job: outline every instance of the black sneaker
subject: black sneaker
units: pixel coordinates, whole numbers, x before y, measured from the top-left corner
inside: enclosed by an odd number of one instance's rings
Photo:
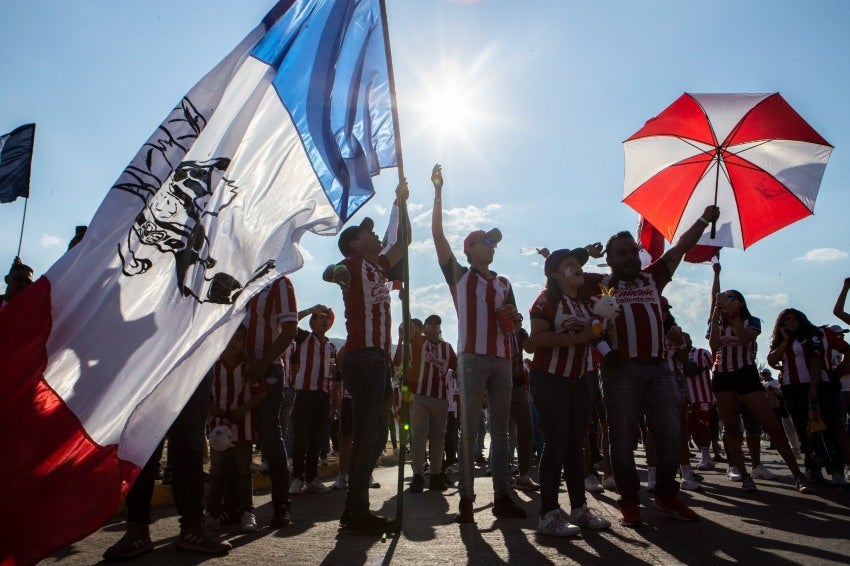
[[[445,491],[449,487],[442,475],[431,475],[428,488],[431,490]]]
[[[527,516],[525,511],[509,496],[511,495],[506,493],[501,495],[497,495],[494,501],[494,505],[492,511],[495,516],[505,518],[524,518]]]
[[[423,475],[415,474],[410,482],[409,491],[412,493],[423,493],[425,483]]]
[[[385,534],[391,534],[397,531],[397,525],[395,520],[370,514],[362,517],[352,519],[348,517],[346,510],[340,521],[340,527],[352,534],[365,535],[381,536]]]
[[[154,546],[151,540],[149,532],[149,526],[145,524],[128,522],[127,529],[124,535],[113,545],[104,552],[103,557],[108,561],[126,560],[154,550]]]
[[[289,501],[281,504],[276,504],[274,507],[274,513],[270,523],[270,528],[277,529],[288,527],[293,524],[293,519],[291,513]]]
[[[221,541],[201,525],[196,526],[182,528],[176,542],[177,549],[188,551],[214,555],[220,555],[227,554],[232,548],[231,544],[226,541]]]
[[[466,523],[474,523],[473,501],[469,499],[461,498],[459,505],[459,511],[455,518],[455,522],[463,524]]]

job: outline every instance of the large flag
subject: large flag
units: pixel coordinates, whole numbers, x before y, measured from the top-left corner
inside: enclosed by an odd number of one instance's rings
[[[0,203],[11,203],[19,197],[28,198],[29,194],[30,175],[35,131],[35,124],[27,124],[17,128],[8,134],[0,135]]]
[[[82,242],[63,256],[35,283],[0,312],[0,422],[4,437],[3,463],[0,467],[0,507],[10,516],[0,536],[0,563],[31,563],[95,530],[113,513],[141,468],[244,317],[246,302],[270,280],[303,264],[295,245],[306,231],[332,235],[373,193],[372,176],[396,163],[388,68],[379,0],[290,0],[278,3],[256,29],[185,96],[150,137],[103,200]]]

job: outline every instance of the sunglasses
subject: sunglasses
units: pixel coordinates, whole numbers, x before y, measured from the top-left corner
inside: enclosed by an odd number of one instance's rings
[[[479,242],[488,247],[494,249],[496,249],[498,244],[494,241],[488,237],[487,237],[483,239],[479,241]]]

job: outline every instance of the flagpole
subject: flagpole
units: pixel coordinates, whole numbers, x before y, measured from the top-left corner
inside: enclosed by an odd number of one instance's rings
[[[404,470],[408,441],[410,436],[409,409],[410,392],[408,388],[410,328],[409,283],[408,230],[406,201],[399,204],[401,238],[404,243],[404,253],[401,261],[403,269],[401,298],[402,302],[402,373],[400,387],[401,394],[400,405],[399,455],[396,512],[397,533],[401,530],[403,515]],[[396,93],[386,5],[385,0],[380,0],[381,16],[387,63],[396,154],[399,183],[404,179],[404,169]]]
[[[20,234],[18,247],[16,257],[20,258],[20,255],[24,230],[28,202],[28,198],[24,198],[25,203],[24,208],[23,214]]]

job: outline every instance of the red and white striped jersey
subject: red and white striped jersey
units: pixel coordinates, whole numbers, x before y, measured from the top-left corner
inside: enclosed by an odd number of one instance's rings
[[[783,385],[806,383],[811,383],[811,363],[814,358],[824,356],[824,347],[822,337],[819,333],[805,340],[794,339],[787,345],[783,354],[780,378]],[[821,376],[821,380],[828,381],[828,377],[824,369]]]
[[[333,343],[326,337],[311,333],[296,346],[294,358],[294,374],[293,389],[298,390],[317,390],[330,393],[332,378],[330,371],[330,362],[335,359],[336,349]]]
[[[581,332],[590,324],[592,320],[590,311],[582,301],[563,295],[559,301],[555,302],[549,299],[547,292],[543,291],[537,297],[530,310],[530,318],[547,321],[550,331],[569,334]],[[535,346],[531,366],[533,370],[566,377],[579,378],[583,376],[587,369],[587,361],[589,346],[587,343],[557,348]]]
[[[687,384],[690,402],[695,404],[700,403],[706,403],[713,404],[715,401],[712,390],[711,379],[711,370],[713,366],[713,360],[710,352],[705,349],[692,347],[689,352],[689,361],[696,364],[697,370],[696,374],[687,378]]]
[[[843,333],[838,333],[827,327],[820,327],[824,340],[824,368],[831,370],[836,369],[842,360],[842,355],[846,355],[850,350],[850,345],[845,341]]]
[[[468,353],[498,357],[510,360],[511,353],[508,335],[500,327],[497,316],[497,310],[509,304],[515,306],[515,301],[511,285],[507,278],[491,271],[485,274],[459,264],[453,255],[447,264],[442,268],[451,293],[458,317],[458,353]]]
[[[735,371],[747,366],[754,365],[756,357],[756,339],[743,346],[737,335],[734,328],[731,324],[725,322],[720,324],[718,331],[719,335],[720,345],[715,354],[715,361],[714,370],[720,372],[728,372]],[[741,321],[745,329],[754,328],[761,334],[761,319],[751,316]]]
[[[283,322],[297,322],[297,307],[294,289],[290,280],[285,276],[281,276],[264,289],[249,302],[247,307],[248,313],[245,321],[248,327],[247,342],[247,351],[257,359],[262,359],[273,342],[280,335]],[[278,359],[272,362],[276,365],[280,365],[282,361]]]
[[[253,395],[266,390],[265,383],[250,383],[245,375],[246,363],[247,358],[243,358],[239,363],[229,367],[221,358],[213,365],[212,404],[225,412],[230,412],[250,401]],[[233,435],[233,442],[254,443],[257,439],[257,431],[256,418],[253,410],[249,410],[241,421],[224,423],[224,417],[210,417],[208,425],[210,431],[221,424],[229,424]]]
[[[280,358],[283,366],[284,383],[285,387],[292,388],[294,381],[295,375],[293,358],[296,350],[296,345],[293,340],[286,348]]]
[[[457,357],[451,345],[444,341],[431,342],[430,340],[417,338],[413,344],[410,378],[410,389],[413,393],[439,399],[446,399],[446,373],[457,368]]]
[[[391,329],[390,294],[386,275],[390,265],[384,255],[379,256],[377,264],[373,264],[357,254],[352,254],[340,262],[348,268],[352,281],[343,291],[346,323],[348,352],[352,352],[370,348],[378,348],[385,352],[387,356],[391,356]]]
[[[455,374],[455,370],[449,370],[446,375],[446,387],[448,406],[448,411],[457,417],[458,415],[458,409],[460,390]]]
[[[621,308],[621,313],[615,320],[615,336],[612,344],[614,349],[618,350],[622,358],[665,359],[663,320],[660,302],[661,292],[672,278],[664,260],[658,260],[642,270],[636,279],[632,281],[619,280],[611,274],[605,275],[588,273],[584,275],[585,283],[582,289],[582,296],[589,297],[598,294],[600,283],[606,287],[615,289],[615,296]]]

